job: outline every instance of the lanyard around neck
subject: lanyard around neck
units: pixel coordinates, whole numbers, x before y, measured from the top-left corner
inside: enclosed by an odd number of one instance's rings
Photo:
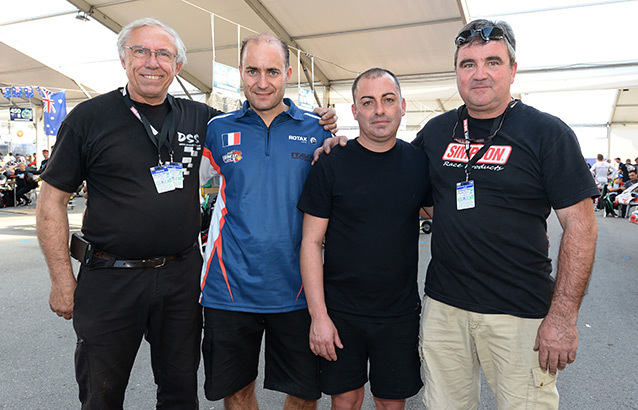
[[[175,122],[174,120],[173,97],[167,93],[167,99],[169,103],[169,112],[164,120],[161,128],[159,132],[152,126],[146,116],[136,108],[127,91],[128,91],[126,86],[122,91],[125,104],[143,125],[150,140],[157,149],[158,157],[158,165],[162,165],[161,152],[161,147],[166,146],[170,156],[170,161],[173,161],[173,141]]]
[[[492,125],[489,136],[486,137],[483,145],[475,155],[471,157],[470,155],[471,147],[471,140],[469,136],[469,128],[468,121],[469,115],[465,109],[465,104],[460,108],[459,119],[460,120],[464,113],[466,118],[463,118],[464,139],[465,145],[465,149],[468,160],[464,169],[466,177],[466,181],[469,181],[472,166],[478,162],[493,143],[504,122],[506,114],[515,106],[518,101],[519,100],[513,99],[508,105],[503,113],[494,119]]]

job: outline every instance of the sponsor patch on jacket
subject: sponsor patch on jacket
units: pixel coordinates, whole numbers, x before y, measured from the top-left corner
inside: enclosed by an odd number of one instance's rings
[[[236,163],[240,161],[243,157],[241,151],[235,150],[233,150],[229,152],[222,156],[222,160],[226,163]]]
[[[512,150],[512,146],[500,145],[492,145],[477,162],[477,164],[492,164],[503,165],[507,163]],[[447,147],[443,155],[443,160],[448,161],[467,163],[468,159],[464,144],[451,142]],[[472,144],[470,148],[470,156],[475,155],[483,146],[483,144]]]
[[[308,144],[308,138],[307,136],[289,135],[288,139],[290,140],[288,141],[295,141],[300,142],[306,144]]]
[[[296,152],[292,152],[291,154],[291,158],[294,159],[298,159],[303,160],[308,162],[312,162],[313,158],[313,154],[309,154]]]
[[[239,132],[235,132],[231,133],[225,133],[221,135],[222,139],[222,145],[223,147],[227,147],[241,144],[241,133]]]

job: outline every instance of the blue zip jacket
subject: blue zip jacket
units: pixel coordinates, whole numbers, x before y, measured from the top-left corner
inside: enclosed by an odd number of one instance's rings
[[[306,178],[310,170],[313,153],[331,134],[318,124],[319,117],[296,107],[290,99],[283,99],[288,109],[277,116],[268,127],[246,101],[240,110],[213,118],[208,125],[199,179],[204,184],[216,173],[221,176],[221,185],[211,222],[201,279],[201,304],[206,307],[234,311],[276,313],[298,310],[307,307],[300,274],[299,261],[303,215],[296,206]]]

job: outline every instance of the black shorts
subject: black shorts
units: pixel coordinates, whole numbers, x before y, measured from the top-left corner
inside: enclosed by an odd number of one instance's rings
[[[309,337],[310,319],[307,309],[284,313],[264,314],[229,311],[204,308],[204,338],[202,347],[205,372],[205,394],[208,400],[218,400],[231,395],[248,385],[257,378],[262,336],[266,332],[265,351],[265,367],[264,388],[279,391],[307,400],[318,400],[320,395],[318,359],[309,348]]]
[[[414,396],[422,387],[420,372],[420,358],[418,352],[419,312],[397,318],[372,318],[347,315],[330,312],[330,316],[339,334],[344,349],[336,349],[337,361],[328,361],[322,358],[320,362],[322,392],[332,395],[340,394],[360,388],[368,381],[368,359],[369,361],[369,376],[371,392],[377,398],[398,400]]]

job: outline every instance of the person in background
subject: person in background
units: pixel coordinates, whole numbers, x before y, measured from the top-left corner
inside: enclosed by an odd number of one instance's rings
[[[615,160],[618,166],[618,172],[621,174],[623,182],[627,182],[629,178],[628,174],[628,170],[626,164],[621,161],[620,157],[616,157]]]
[[[26,206],[31,204],[31,200],[25,196],[30,191],[38,187],[38,182],[34,178],[34,174],[28,170],[26,163],[22,162],[19,162],[14,172],[16,180],[16,198],[17,202],[16,206],[22,205]]]
[[[629,181],[625,182],[624,187],[626,189],[632,186],[637,183],[638,183],[638,171],[634,170],[630,170],[632,171],[629,171]]]
[[[35,152],[34,155],[28,155],[26,156],[26,160],[27,166],[31,167],[35,167],[36,163],[36,161]]]
[[[38,175],[43,173],[46,168],[47,165],[49,160],[49,150],[45,149],[43,151],[42,149],[43,160],[41,161],[39,169],[34,173]]]
[[[4,160],[5,164],[9,165],[13,165],[14,162],[16,162],[16,160],[11,151],[4,157]]]
[[[598,154],[596,163],[591,166],[590,170],[595,180],[599,189],[600,189],[610,181],[614,178],[617,171],[611,164],[605,161],[602,154]]]

